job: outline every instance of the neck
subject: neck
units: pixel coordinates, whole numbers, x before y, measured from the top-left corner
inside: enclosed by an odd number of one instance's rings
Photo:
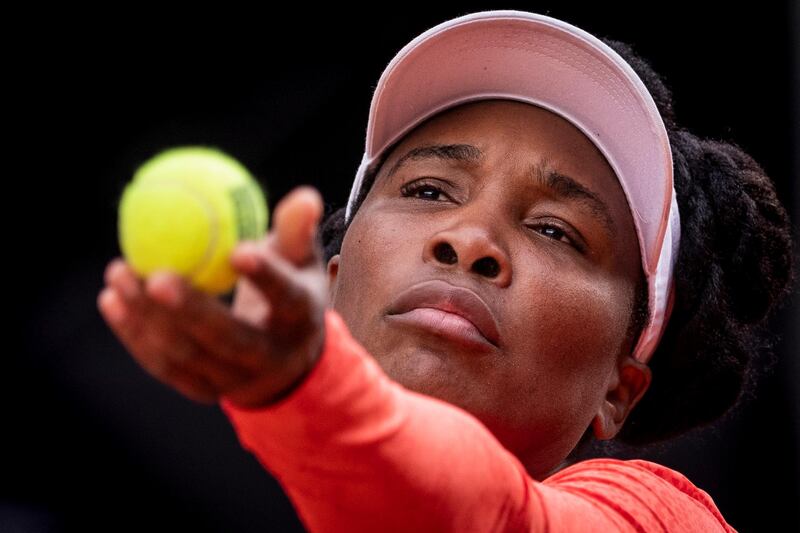
[[[554,474],[559,471],[571,465],[572,463],[566,459],[565,459],[559,463],[552,468],[548,472],[544,473],[540,479],[542,480],[546,479]]]

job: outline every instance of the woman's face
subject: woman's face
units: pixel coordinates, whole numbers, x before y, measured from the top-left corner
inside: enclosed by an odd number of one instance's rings
[[[473,413],[520,460],[535,479],[543,479],[557,470],[591,423],[597,438],[612,438],[650,383],[649,369],[630,357],[633,339],[626,338],[641,264],[634,225],[621,186],[603,156],[583,133],[566,120],[543,108],[509,100],[486,100],[455,107],[428,120],[405,137],[391,152],[345,235],[340,253],[328,261],[332,306],[341,314],[356,339],[369,351],[390,377],[409,389],[442,399]],[[472,291],[486,304],[497,326],[497,342],[449,333],[442,323],[456,324],[456,330],[471,327],[444,311],[418,310],[402,316],[390,314],[403,290],[432,279]],[[572,178],[573,182],[546,177],[551,172]]]

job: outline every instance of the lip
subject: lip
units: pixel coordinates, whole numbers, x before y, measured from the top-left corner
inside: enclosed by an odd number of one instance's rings
[[[498,347],[500,336],[496,321],[488,305],[473,291],[464,287],[456,286],[442,280],[429,280],[412,286],[399,294],[389,307],[387,314],[390,319],[403,321],[431,329],[470,344],[481,343]]]

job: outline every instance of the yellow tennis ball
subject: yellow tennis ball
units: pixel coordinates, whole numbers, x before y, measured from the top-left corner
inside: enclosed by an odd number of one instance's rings
[[[119,242],[125,259],[140,276],[145,277],[159,269],[171,270],[187,278],[196,288],[215,295],[227,293],[233,289],[238,275],[229,262],[230,255],[240,240],[258,239],[267,231],[268,209],[264,191],[244,166],[232,157],[213,147],[201,146],[184,146],[169,149],[159,153],[141,165],[123,191],[119,204]]]

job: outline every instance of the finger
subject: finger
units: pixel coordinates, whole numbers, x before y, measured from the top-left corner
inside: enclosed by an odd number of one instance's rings
[[[108,287],[102,291],[98,299],[98,304],[112,329],[126,349],[145,370],[158,380],[168,385],[173,385],[175,377],[187,372],[193,373],[207,385],[218,391],[226,390],[252,378],[253,372],[243,368],[240,364],[230,364],[220,361],[201,347],[183,332],[178,330],[173,322],[171,325],[169,314],[154,303],[146,304],[146,297],[141,297],[138,305],[127,301],[113,288]]]
[[[147,278],[145,288],[146,294],[161,305],[179,327],[194,339],[207,352],[218,358],[222,362],[252,371],[263,371],[265,349],[264,332],[245,322],[234,317],[229,307],[213,296],[195,288],[183,277],[168,271],[158,271]]]
[[[193,357],[190,348],[186,343],[174,338],[167,328],[168,318],[161,315],[153,305],[147,306],[144,302],[136,303],[126,300],[119,291],[112,287],[107,287],[101,293],[98,299],[98,303],[111,328],[126,349],[142,367],[159,379],[165,379],[170,371],[168,358],[172,358],[174,364],[187,361]],[[166,344],[170,344],[170,350],[165,349]]]
[[[316,189],[310,186],[299,186],[292,191],[275,207],[274,222],[274,230],[277,236],[277,251],[295,265],[301,265],[308,261],[313,255],[313,247],[315,243],[316,227],[323,213],[323,204],[322,197]]]
[[[177,389],[188,398],[204,403],[213,403],[222,392],[238,386],[253,379],[253,373],[245,371],[235,365],[227,365],[218,361],[186,337],[178,337],[166,342],[145,343],[140,329],[131,326],[134,315],[114,288],[106,287],[98,298],[98,306],[123,345],[141,367],[157,380],[166,385]]]
[[[195,401],[209,405],[216,403],[221,389],[217,389],[201,376],[193,374],[189,371],[180,372],[174,367],[156,365],[152,358],[144,357],[127,336],[125,324],[129,323],[131,314],[123,299],[113,287],[105,287],[98,296],[98,307],[117,336],[126,348],[143,367],[156,379],[166,385],[176,389],[185,396]]]
[[[141,298],[143,286],[143,282],[122,257],[116,257],[107,266],[104,275],[105,281],[107,285],[115,288],[126,301],[135,302]]]
[[[241,271],[266,298],[272,304],[269,320],[269,329],[292,325],[307,318],[309,311],[309,292],[302,282],[298,268],[281,255],[268,243],[264,245],[251,242],[243,242],[238,245],[233,254],[232,261],[234,268]]]
[[[156,273],[146,281],[140,279],[124,260],[118,258],[110,263],[106,271],[106,278],[123,298],[128,307],[142,306],[141,314],[151,315],[156,312],[160,317],[159,323],[174,321],[179,322],[184,330],[195,338],[205,349],[206,356],[191,358],[179,351],[188,352],[190,347],[184,345],[174,346],[167,352],[167,356],[203,365],[215,383],[227,383],[235,376],[263,370],[263,340],[260,332],[250,325],[236,320],[225,305],[214,298],[193,288],[181,277],[172,273],[163,281],[161,273]],[[141,353],[148,348],[137,349],[132,346],[145,340],[140,332],[129,333],[119,324],[118,337],[128,339],[126,347],[142,366],[154,372],[159,372]],[[228,362],[227,366],[215,361],[211,353],[222,357]],[[176,309],[170,305],[176,299],[184,304]],[[220,368],[229,368],[230,378]],[[169,309],[159,308],[158,304]],[[215,371],[214,366],[221,367]]]
[[[167,373],[166,362],[155,352],[148,349],[143,332],[143,326],[145,322],[141,317],[141,308],[134,305],[124,299],[119,291],[113,287],[105,287],[98,297],[98,306],[110,327],[121,343],[140,365],[152,375],[160,380],[165,378]]]
[[[103,317],[115,333],[118,325],[126,320],[128,316],[128,309],[125,305],[122,298],[115,288],[107,286],[99,293],[97,300],[97,307]]]

